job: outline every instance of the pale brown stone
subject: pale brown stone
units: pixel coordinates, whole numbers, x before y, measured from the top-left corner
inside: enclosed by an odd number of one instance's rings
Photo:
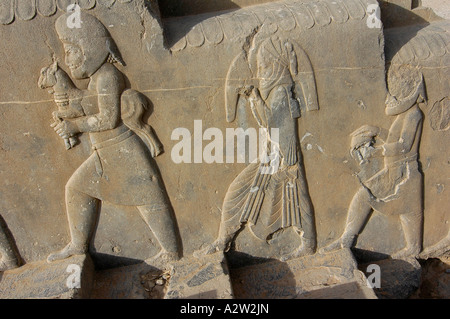
[[[96,281],[92,298],[230,298],[238,296],[309,297],[375,297],[361,285],[364,278],[357,266],[377,261],[394,274],[401,262],[382,261],[439,258],[449,251],[448,147],[449,143],[449,22],[445,15],[415,1],[335,0],[284,0],[194,1],[149,1],[139,0],[79,1],[80,11],[68,11],[69,0],[4,1],[0,7],[0,128],[0,222],[0,284],[30,279],[30,269],[38,269],[41,278],[60,278],[61,282],[42,283],[43,297],[75,297],[53,287],[64,285],[59,266],[88,254],[94,263]],[[279,282],[288,286],[289,293],[247,290],[237,279],[245,268],[249,276],[272,271],[274,276],[289,270],[295,280]],[[246,148],[232,135],[238,131],[256,134]],[[350,271],[341,276],[328,269],[314,270],[331,262]],[[8,289],[8,296],[40,297],[39,286],[30,294]],[[405,298],[413,292],[401,286],[387,288]],[[336,278],[333,289],[321,290],[329,278]],[[244,158],[257,145],[256,160]],[[245,254],[249,259],[236,260],[235,255]],[[235,144],[228,144],[228,132]]]

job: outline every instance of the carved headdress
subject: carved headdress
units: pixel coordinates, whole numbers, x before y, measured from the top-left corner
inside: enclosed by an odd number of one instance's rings
[[[59,37],[63,43],[69,43],[79,45],[82,49],[85,56],[88,57],[86,63],[98,64],[99,66],[105,62],[125,64],[115,43],[107,29],[96,17],[84,12],[80,12],[80,27],[71,26],[68,22],[72,14],[67,13],[59,17],[56,22],[55,27]]]
[[[266,99],[273,88],[278,85],[293,85],[293,76],[296,76],[298,71],[297,57],[292,44],[288,41],[284,42],[277,37],[269,37],[262,42],[257,52],[256,58],[259,66],[255,72],[259,81],[259,89],[263,98]]]
[[[295,99],[289,101],[292,118],[300,117],[300,108],[309,111],[319,109],[317,91],[314,72],[311,62],[307,54],[296,41],[285,37],[274,35],[270,25],[264,25],[255,35],[248,52],[241,52],[233,61],[228,71],[225,92],[225,101],[227,121],[232,122],[236,116],[236,109],[240,94],[247,94],[254,87],[258,88],[263,99],[267,98],[273,88],[278,85],[284,85],[295,93]]]
[[[388,81],[389,91],[385,102],[386,106],[385,111],[386,115],[393,116],[403,113],[417,103],[426,102],[427,99],[423,74],[415,67],[404,65],[406,66],[391,66],[388,73]]]

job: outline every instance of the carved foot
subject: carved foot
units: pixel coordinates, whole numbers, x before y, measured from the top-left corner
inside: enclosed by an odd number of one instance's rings
[[[220,251],[225,251],[227,247],[227,242],[223,240],[216,240],[216,241],[204,248],[200,250],[198,250],[193,253],[194,257],[199,258],[204,256],[207,255],[213,254]]]
[[[344,238],[346,237],[342,237],[337,240],[333,242],[329,245],[319,249],[319,253],[322,254],[339,250],[345,248],[351,248],[353,244],[354,240],[354,237]]]
[[[69,243],[66,247],[59,251],[49,255],[47,258],[47,262],[51,262],[68,258],[69,257],[76,255],[82,255],[86,253],[88,248],[84,247],[78,247],[71,243]]]
[[[303,242],[301,246],[293,252],[289,254],[284,255],[280,257],[280,261],[284,262],[293,259],[305,256],[312,255],[315,253],[315,241],[309,240],[303,240]]]
[[[420,248],[414,247],[405,247],[405,248],[391,255],[391,258],[394,259],[401,259],[414,258],[418,257],[421,250]]]
[[[146,263],[151,264],[157,263],[160,264],[166,264],[177,261],[180,259],[180,254],[177,252],[169,252],[163,249],[158,253],[158,254],[146,260]]]
[[[19,267],[19,264],[17,259],[5,260],[7,259],[1,259],[0,262],[0,272],[7,271],[5,270],[13,269]]]

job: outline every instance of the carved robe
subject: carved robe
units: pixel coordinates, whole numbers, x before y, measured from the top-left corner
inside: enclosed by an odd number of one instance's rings
[[[125,125],[121,125],[109,132],[107,139],[99,140],[97,135],[96,141],[92,145],[93,152],[90,156],[75,172],[67,183],[67,187],[72,187],[93,197],[101,200],[120,205],[135,206],[151,205],[155,206],[166,206],[166,196],[160,175],[155,168],[155,164],[147,147],[138,136]]]
[[[269,147],[279,156],[280,166],[271,174],[262,174],[263,170],[269,169],[268,163],[252,163],[241,172],[230,186],[223,204],[223,231],[228,235],[237,232],[244,222],[255,226],[260,218],[265,226],[264,237],[269,238],[278,231],[293,226],[302,230],[305,238],[315,239],[315,229],[312,204],[308,192],[298,138],[297,119],[300,115],[300,107],[298,102],[292,95],[294,83],[290,70],[297,67],[295,54],[290,46],[285,43],[268,39],[260,48],[258,55],[258,74],[260,96],[251,99],[251,107],[254,116],[260,126],[266,128],[269,133],[273,127],[279,129],[279,140]],[[269,138],[269,143],[274,143],[273,138]]]
[[[305,238],[314,239],[315,233],[312,206],[309,196],[302,166],[299,162],[292,166],[286,166],[274,174],[261,174],[261,168],[265,164],[252,163],[243,170],[230,185],[223,204],[223,212],[222,227],[228,235],[237,232],[244,222],[254,226],[260,219],[264,223],[265,233],[268,237],[282,229],[293,226],[303,230]]]

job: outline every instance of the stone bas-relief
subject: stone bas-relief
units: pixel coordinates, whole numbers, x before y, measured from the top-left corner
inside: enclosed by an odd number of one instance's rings
[[[410,1],[392,1],[380,11],[384,29],[378,21],[378,2],[370,0],[295,0],[273,1],[242,0],[235,4],[223,3],[227,11],[214,11],[211,4],[171,19],[163,1],[124,0],[108,1],[80,1],[82,28],[70,28],[66,20],[77,11],[65,12],[71,1],[39,0],[27,2],[7,1],[0,9],[0,32],[8,37],[0,49],[10,53],[1,61],[0,76],[11,80],[0,83],[0,126],[5,128],[0,138],[0,203],[6,227],[0,228],[0,297],[32,298],[345,298],[408,297],[419,285],[421,265],[417,261],[445,256],[449,249],[447,170],[448,166],[448,23]],[[201,120],[203,128],[221,130],[240,128],[265,132],[257,159],[249,162],[174,163],[170,151],[175,144],[171,132]],[[382,287],[373,289],[365,285],[373,263],[381,267]],[[33,54],[22,49],[25,40],[33,44]],[[70,281],[79,269],[80,288]],[[395,7],[394,17],[383,11]],[[414,278],[400,283],[398,278]]]
[[[424,103],[426,96],[423,77],[419,71],[407,66],[395,70],[393,65],[388,74],[390,92],[386,100],[385,112],[387,116],[394,116],[395,118],[382,144],[376,147],[377,140],[381,135],[382,129],[366,125],[352,133],[351,153],[361,166],[359,177],[362,186],[354,196],[350,204],[344,233],[339,240],[322,249],[325,252],[344,247],[351,248],[366,222],[373,209],[386,214],[400,215],[401,222],[407,246],[402,250],[393,254],[392,258],[418,257],[422,247],[423,212],[422,189],[423,178],[418,166],[419,146],[422,129],[422,112],[419,107],[419,103]],[[384,167],[378,172],[373,174],[376,169],[372,168],[372,157],[382,156],[384,160]]]
[[[71,80],[65,72],[59,68],[56,60],[53,64],[41,70],[41,74],[38,83],[39,87],[43,89],[50,89],[49,93],[54,94],[55,101],[58,105],[58,111],[52,113],[56,123],[61,121],[65,118],[73,118],[85,115],[81,105],[82,97],[82,91],[77,89]],[[78,141],[75,136],[71,136],[64,139],[65,146],[67,150],[70,149],[76,145]],[[69,100],[71,104],[69,107]]]
[[[423,212],[422,228],[416,223],[417,230],[415,236],[409,236],[424,247],[419,256],[424,259],[434,256],[438,257],[445,253],[445,241],[448,231],[446,225],[447,211],[444,197],[441,191],[444,184],[442,170],[446,168],[448,151],[440,147],[441,143],[446,144],[447,138],[445,124],[448,119],[445,102],[448,95],[448,80],[439,74],[447,68],[448,59],[446,50],[442,50],[443,43],[448,43],[448,32],[445,31],[448,24],[446,20],[437,20],[421,27],[416,25],[388,29],[385,33],[386,43],[386,54],[388,74],[388,81],[387,85],[399,95],[397,103],[403,100],[406,106],[415,99],[414,92],[426,100],[417,104],[421,114],[422,121],[420,135],[415,136],[420,138],[418,148],[418,170],[422,176],[422,182],[417,184],[411,194],[423,194],[412,199],[421,202]],[[408,240],[402,230],[398,239],[399,245],[384,245],[386,249],[376,245],[374,250],[391,255],[407,245]],[[369,221],[366,227],[370,229],[357,240],[366,246],[368,240],[372,240],[378,231],[374,227],[381,219],[379,214],[375,213],[376,223]],[[419,83],[422,76],[423,88],[418,87],[416,91],[412,90],[413,83]],[[404,77],[389,76],[402,73],[389,71],[404,70]],[[399,212],[410,205],[403,204],[395,211]],[[393,216],[390,220],[397,221],[402,226],[402,221]],[[433,187],[439,191],[432,191]],[[419,240],[423,233],[422,241]],[[410,97],[406,91],[410,91]]]
[[[251,231],[257,236],[269,243],[287,228],[293,227],[302,238],[301,246],[291,253],[279,257],[284,260],[314,253],[316,246],[316,234],[312,203],[308,191],[299,141],[296,119],[300,116],[301,104],[303,109],[318,110],[318,104],[314,76],[310,62],[303,49],[282,38],[261,32],[250,49],[254,54],[249,54],[248,61],[241,61],[242,55],[236,58],[228,74],[226,92],[227,102],[227,121],[234,121],[239,96],[232,96],[239,92],[243,92],[244,98],[248,99],[252,113],[259,126],[267,132],[266,149],[260,162],[250,164],[231,184],[225,197],[222,209],[222,217],[218,240],[198,254],[210,253],[227,249],[236,233],[246,224],[251,228],[257,225],[258,220],[263,220],[265,225],[262,230]],[[273,134],[273,127],[277,129],[276,138]],[[263,208],[264,201],[271,203]],[[240,77],[242,83],[237,83]],[[241,74],[248,70],[248,74]]]
[[[18,267],[20,265],[15,249],[14,245],[7,231],[6,225],[4,225],[3,220],[0,215],[0,271],[4,271]]]
[[[40,81],[41,88],[46,88],[50,76],[55,77],[54,96],[58,109],[54,116],[55,122],[51,125],[57,134],[64,138],[67,150],[74,146],[72,138],[77,134],[89,132],[93,153],[72,176],[66,186],[66,206],[71,238],[71,242],[62,250],[48,256],[49,262],[87,253],[90,239],[94,230],[100,203],[105,200],[136,207],[144,220],[155,234],[161,246],[161,251],[156,258],[171,260],[177,260],[181,253],[179,246],[176,222],[160,177],[150,158],[158,155],[162,151],[150,129],[146,131],[141,121],[146,102],[136,91],[126,90],[123,75],[114,67],[114,63],[124,63],[113,41],[105,27],[93,16],[82,12],[80,18],[83,23],[82,28],[70,28],[67,23],[70,14],[62,15],[56,22],[56,30],[65,50],[65,61],[69,68],[73,77],[77,79],[89,79],[88,91],[80,93],[60,70],[43,69]],[[58,83],[64,79],[67,85]]]

